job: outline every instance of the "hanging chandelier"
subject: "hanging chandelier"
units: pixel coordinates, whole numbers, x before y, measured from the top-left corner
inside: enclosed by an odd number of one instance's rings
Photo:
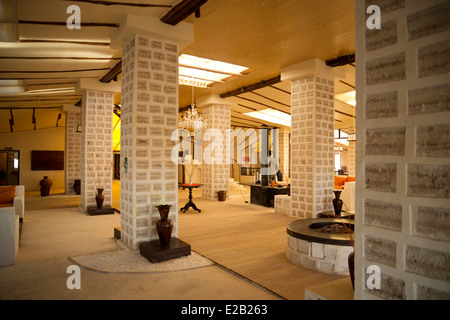
[[[189,131],[195,131],[202,128],[203,122],[203,120],[201,116],[197,112],[195,104],[192,104],[190,109],[185,113],[181,116],[181,118],[179,122],[179,128],[183,129],[187,129]]]
[[[182,114],[180,119],[178,125],[180,129],[185,129],[191,132],[197,131],[198,130],[202,128],[203,124],[203,119],[199,114],[197,111],[196,106],[194,102],[194,87],[192,87],[192,102],[191,107],[186,113]]]

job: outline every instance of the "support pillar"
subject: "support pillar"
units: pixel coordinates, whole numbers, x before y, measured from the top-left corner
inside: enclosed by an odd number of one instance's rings
[[[367,1],[355,1],[356,26],[355,30],[357,66],[356,71],[357,94],[356,121],[356,213],[354,238],[355,242],[355,300],[448,300],[450,296],[450,239],[449,235],[450,217],[450,83],[450,33],[448,21],[449,1],[377,1],[382,17],[379,29],[368,29]],[[378,266],[378,279],[369,275],[369,267]]]
[[[287,179],[290,175],[290,133],[284,131],[279,133],[279,149],[278,158],[280,159],[279,166],[279,170],[282,172],[284,181],[287,181]]]
[[[69,195],[74,195],[76,194],[73,188],[74,181],[81,178],[81,140],[82,132],[77,130],[81,128],[81,108],[71,105],[64,105],[63,110],[66,114],[65,151],[65,180],[66,184],[65,189],[65,193]]]
[[[197,99],[197,106],[203,107],[203,119],[206,124],[206,132],[204,129],[202,146],[203,150],[202,165],[202,197],[215,200],[218,198],[217,191],[226,191],[228,198],[230,187],[230,144],[230,137],[228,132],[231,122],[231,113],[230,104],[216,95],[211,95]]]
[[[95,196],[97,195],[97,189],[104,189],[103,195],[105,196],[104,206],[112,206],[112,173],[113,169],[112,160],[113,112],[114,94],[110,92],[95,91],[87,89],[83,91],[81,125],[82,129],[81,140],[81,201],[80,207],[83,211],[87,211],[88,206],[96,206]]]
[[[349,141],[348,150],[348,168],[349,176],[355,177],[355,172],[356,174],[355,167],[356,149],[356,141]]]
[[[178,235],[178,151],[176,147],[178,139],[178,54],[182,37],[193,38],[193,28],[184,22],[174,27],[167,26],[156,19],[127,16],[112,42],[122,48],[121,145],[121,239],[130,249],[135,250],[139,248],[140,243],[157,240],[156,222],[160,218],[157,205],[170,204],[171,208],[169,216],[173,223],[172,238]],[[187,25],[187,31],[183,33],[182,27]]]
[[[315,218],[319,213],[332,210],[334,175],[334,78],[333,69],[326,66],[324,61],[312,59],[284,69],[282,73],[282,80],[291,80],[292,121],[291,130],[291,147],[292,151],[291,166],[291,179],[292,215],[301,218]]]

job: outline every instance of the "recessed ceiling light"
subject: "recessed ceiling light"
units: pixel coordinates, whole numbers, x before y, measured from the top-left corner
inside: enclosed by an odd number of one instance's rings
[[[179,58],[179,66],[180,84],[191,85],[190,83],[196,83],[200,84],[195,86],[206,87],[216,82],[221,82],[232,76],[240,76],[249,68],[241,66],[219,61],[183,54]]]
[[[29,90],[28,93],[31,94],[39,94],[56,93],[71,92],[75,92],[75,90],[73,87],[70,87],[66,88],[57,88],[47,89]]]
[[[348,92],[335,95],[335,99],[350,105],[355,107],[356,105],[356,91],[350,91]]]
[[[192,78],[179,75],[179,84],[181,85],[185,85],[195,87],[206,88],[213,83],[213,81],[209,81]]]
[[[291,125],[291,115],[288,114],[277,110],[271,109],[265,109],[263,110],[246,113],[243,114],[252,117],[272,123],[278,124],[290,127]]]

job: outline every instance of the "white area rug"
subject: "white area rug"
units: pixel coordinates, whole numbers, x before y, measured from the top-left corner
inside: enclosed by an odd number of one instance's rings
[[[135,273],[158,272],[169,272],[185,270],[199,268],[214,265],[214,262],[192,251],[191,250],[191,255],[157,263],[151,263],[137,252],[134,252],[126,249],[117,251],[72,257],[69,258],[76,263],[86,268],[97,271],[109,273]]]

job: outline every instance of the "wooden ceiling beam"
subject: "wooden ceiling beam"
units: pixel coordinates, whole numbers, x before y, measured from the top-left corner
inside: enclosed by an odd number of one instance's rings
[[[237,96],[244,93],[251,92],[258,89],[273,85],[274,84],[281,82],[281,77],[280,75],[273,78],[267,80],[263,80],[257,83],[242,87],[229,92],[224,93],[219,96],[222,98],[226,98],[230,97]]]
[[[108,83],[112,81],[112,80],[117,81],[117,79],[119,75],[122,71],[122,61],[120,61],[112,68],[111,68],[109,72],[102,77],[99,81],[103,83]]]
[[[199,10],[201,6],[205,4],[209,0],[183,0],[175,6],[165,15],[159,20],[162,22],[174,26],[188,17],[195,12],[197,18],[199,15]]]
[[[326,61],[326,65],[332,67],[345,66],[345,65],[354,63],[356,61],[355,54],[349,54],[351,55],[346,55],[340,56],[334,59],[328,60]]]

